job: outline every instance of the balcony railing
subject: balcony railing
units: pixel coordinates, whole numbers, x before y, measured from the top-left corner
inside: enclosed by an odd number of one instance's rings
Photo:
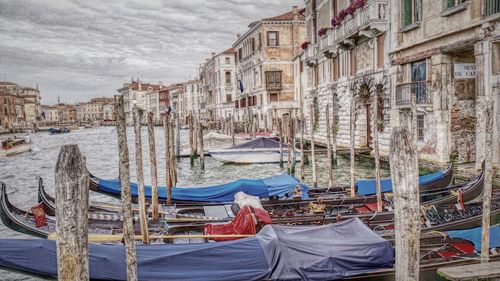
[[[406,108],[411,107],[411,102],[412,96],[415,96],[416,105],[431,105],[432,103],[431,90],[430,92],[431,86],[431,81],[419,81],[417,82],[413,82],[401,84],[396,86],[396,94],[395,98],[396,102],[396,106],[402,108]]]
[[[317,64],[316,51],[317,51],[316,44],[314,44],[310,43],[305,51],[305,60],[307,65],[312,66],[316,65]]]
[[[350,38],[359,33],[359,31],[372,28],[385,30],[385,24],[387,23],[388,11],[388,7],[387,0],[368,0],[363,8],[357,10],[352,16],[348,16],[336,29],[336,39],[337,43]],[[374,25],[371,28],[370,25]]]
[[[500,0],[485,0],[485,16],[487,17],[495,14],[500,13]]]

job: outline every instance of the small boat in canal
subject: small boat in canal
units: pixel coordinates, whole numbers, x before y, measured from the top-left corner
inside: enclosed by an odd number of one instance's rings
[[[68,133],[70,132],[70,129],[69,129],[65,127],[59,128],[61,127],[52,127],[54,128],[50,128],[49,131],[50,134],[53,135]]]
[[[31,150],[32,146],[31,139],[30,141],[29,137],[23,138],[19,138],[15,137],[13,138],[9,138],[5,140],[0,140],[0,157],[6,157],[11,156],[29,151]]]
[[[276,163],[280,163],[280,144],[278,141],[265,137],[258,137],[258,138],[224,149],[217,149],[209,150],[208,153],[215,159],[224,163],[245,164],[255,164]],[[283,159],[287,159],[289,153],[291,153],[287,145],[283,143]],[[295,159],[296,161],[300,160],[301,151],[298,148],[295,152]]]

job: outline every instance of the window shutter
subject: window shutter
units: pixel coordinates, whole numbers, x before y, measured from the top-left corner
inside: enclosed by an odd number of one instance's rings
[[[251,40],[251,44],[252,52],[255,52],[255,38],[252,37]]]
[[[276,33],[276,46],[279,46],[279,32],[278,31],[274,32]]]
[[[411,24],[412,22],[412,1],[414,0],[403,0],[402,6],[403,10],[402,12],[403,27]]]

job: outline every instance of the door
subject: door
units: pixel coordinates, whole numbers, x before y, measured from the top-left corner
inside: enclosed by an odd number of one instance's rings
[[[411,65],[411,81],[412,83],[411,88],[412,92],[416,97],[416,103],[419,104],[425,103],[426,99],[426,86],[425,82],[427,78],[426,75],[426,61],[419,61],[421,62],[416,62]]]

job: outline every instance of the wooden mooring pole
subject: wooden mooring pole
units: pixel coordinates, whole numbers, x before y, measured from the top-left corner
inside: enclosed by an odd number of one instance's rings
[[[379,88],[375,89],[374,102],[372,103],[373,113],[373,124],[372,128],[373,134],[373,147],[375,162],[375,173],[376,187],[377,207],[377,211],[382,212],[383,206],[381,188],[381,173],[379,149],[378,136],[379,128],[378,123],[379,115],[378,117],[379,106],[378,102],[379,98]]]
[[[390,167],[394,193],[395,219],[395,245],[396,273],[395,280],[402,281],[415,281],[419,280],[420,241],[420,226],[421,228],[418,176],[418,160],[416,154],[416,147],[413,138],[407,128],[401,127],[393,128],[390,147]]]
[[[170,122],[169,121],[170,127],[169,143],[170,149],[169,148],[170,154],[170,158],[169,165],[170,163],[171,182],[172,186],[176,186],[177,182],[177,170],[176,166],[177,166],[176,160],[174,133],[175,132],[173,116]]]
[[[305,177],[305,160],[306,154],[304,150],[304,140],[305,120],[304,115],[305,114],[301,113],[301,118],[300,127],[301,131],[300,144],[300,148],[301,152],[300,157],[301,155],[300,168],[300,177],[301,181],[304,181]]]
[[[295,175],[296,165],[296,118],[292,116],[291,121],[290,129],[291,133],[291,143],[290,147],[292,155],[291,160],[291,164],[290,173],[291,175]]]
[[[165,166],[166,170],[165,171],[165,175],[167,190],[167,205],[171,205],[172,204],[171,200],[172,194],[172,185],[171,166],[170,161],[171,157],[170,154],[171,154],[169,142],[170,138],[170,132],[169,117],[166,113],[163,117],[164,136],[165,142],[165,159],[166,163]],[[192,150],[192,141],[190,138],[190,146],[191,152]],[[191,125],[191,119],[189,116],[189,121]],[[190,137],[192,133],[190,129]]]
[[[353,97],[351,101],[350,112],[350,189],[351,197],[354,197],[356,195],[355,188],[355,133],[356,123],[355,125],[356,120],[355,115],[356,107],[356,103],[354,97]]]
[[[158,179],[157,170],[156,149],[156,145],[154,131],[154,113],[150,112],[148,115],[148,132],[149,150],[150,162],[151,184],[151,192],[152,212],[153,222],[157,222],[159,217],[158,208]]]
[[[284,165],[283,160],[283,140],[284,136],[283,131],[283,123],[281,118],[279,118],[278,121],[279,140],[279,150],[280,156],[279,160],[280,168],[283,168]]]
[[[180,129],[181,126],[180,117],[178,114],[175,118],[176,122],[176,154],[177,160],[180,160],[180,148],[181,144]]]
[[[139,109],[136,105],[133,109],[135,140],[135,149],[136,171],[138,194],[139,211],[140,229],[141,227],[142,242],[145,244],[149,244],[149,237],[147,217],[144,184],[142,149],[141,128],[141,119]]]
[[[80,152],[77,145],[63,145],[61,148],[55,170],[56,212],[57,253],[58,269],[58,276],[59,280],[70,281],[89,280],[88,247],[88,223],[89,191],[88,187],[89,179],[84,157]]]
[[[234,115],[232,114],[230,115],[231,125],[231,131],[232,145],[235,146],[235,128]]]
[[[330,117],[329,104],[327,104],[326,109],[326,124],[327,144],[327,154],[328,184],[328,189],[333,188],[333,165],[331,141],[331,136]]]
[[[204,171],[205,171],[205,160],[204,162],[205,156],[204,148],[203,131],[203,126],[200,121],[198,121],[199,127],[198,132],[199,130],[199,145],[200,149],[199,153],[200,157],[200,162],[201,170]]]
[[[188,118],[189,128],[189,138],[190,156],[190,163],[192,168],[194,165],[195,152],[194,147],[194,141],[193,136],[194,138],[194,131],[193,133],[194,127],[193,121],[193,116],[191,113]],[[168,138],[167,140],[167,145],[168,143]],[[168,120],[167,123],[165,124],[168,124]]]
[[[317,188],[318,187],[317,182],[317,176],[315,152],[315,137],[314,139],[315,129],[314,121],[315,111],[314,106],[312,103],[310,109],[310,119],[311,127],[310,131],[311,135],[311,152],[312,170],[313,184],[313,188]]]
[[[484,263],[489,262],[490,258],[489,245],[490,247],[490,234],[491,214],[492,186],[492,171],[493,147],[492,143],[493,135],[493,125],[494,119],[493,114],[494,110],[493,107],[494,103],[490,96],[485,101],[486,105],[485,118],[485,152],[484,169],[485,177],[484,181],[483,198],[482,230],[481,255],[481,262]]]
[[[122,211],[124,219],[123,224],[124,238],[126,254],[127,274],[127,281],[134,281],[138,280],[135,240],[134,222],[133,221],[134,217],[133,213],[132,204],[130,182],[130,172],[129,153],[127,141],[126,124],[124,109],[124,101],[122,95],[115,95],[115,102],[114,107],[117,130],[117,134],[119,158],[119,176],[121,188],[121,193]]]

